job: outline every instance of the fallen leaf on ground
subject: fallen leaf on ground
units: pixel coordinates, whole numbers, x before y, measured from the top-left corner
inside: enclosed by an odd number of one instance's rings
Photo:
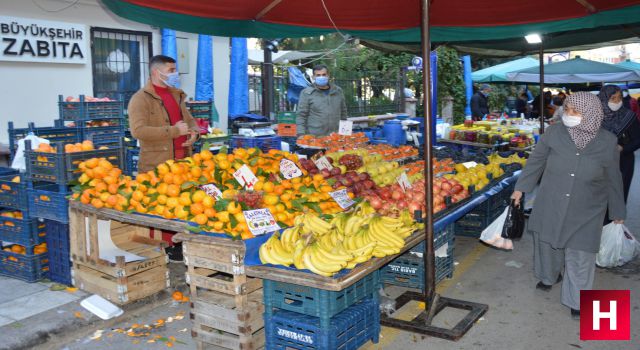
[[[49,289],[51,291],[62,291],[66,290],[67,287],[68,286],[57,283],[55,283],[51,285]]]
[[[74,314],[75,317],[77,318],[84,319],[83,315],[80,311],[76,311]]]
[[[74,293],[78,291],[78,288],[72,287],[68,287],[64,290],[68,292]]]
[[[181,330],[178,330],[178,332],[187,332],[187,330],[189,329],[185,328]]]

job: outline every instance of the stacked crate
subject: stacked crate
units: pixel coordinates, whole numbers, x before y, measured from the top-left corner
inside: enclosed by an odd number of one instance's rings
[[[295,112],[281,112],[276,116],[276,120],[278,124],[277,130],[278,136],[290,137],[294,137],[297,135],[296,114]]]
[[[15,128],[12,121],[8,121],[9,147],[11,159],[13,159],[18,148],[18,141],[25,138],[30,133],[41,138],[47,139],[51,142],[55,142],[76,143],[81,141],[81,136],[79,130],[74,127],[65,127],[63,122],[60,120],[56,120],[53,127],[36,127],[33,122],[29,122],[27,128]]]
[[[186,106],[189,111],[194,118],[197,125],[198,125],[201,134],[208,134],[208,128],[213,122],[217,122],[217,117],[214,121],[214,106],[212,100],[204,101],[192,101],[186,101]]]
[[[59,95],[59,116],[61,121],[65,123],[72,123],[78,130],[81,140],[91,140],[97,146],[111,145],[114,146],[119,144],[124,135],[125,125],[123,101],[110,101],[90,102],[86,101],[84,95],[80,95],[79,102],[68,102],[64,100],[62,95]]]
[[[378,291],[380,287],[380,271],[374,272],[341,291],[331,291],[268,280],[264,279],[265,331],[267,349],[356,349],[371,341],[378,343],[380,327]]]
[[[211,345],[227,349],[253,350],[262,348],[265,344],[262,295],[262,279],[246,277],[244,259],[246,249],[243,241],[235,241],[225,238],[191,234],[180,234],[176,239],[182,240],[184,261],[187,266],[186,281],[190,285],[191,297],[191,307],[192,335],[195,339],[199,350]]]
[[[423,289],[425,284],[425,279],[424,260],[422,256],[424,249],[424,241],[413,248],[408,252],[398,257],[381,269],[381,278],[383,283],[408,288]],[[448,225],[443,230],[434,233],[434,251],[441,249],[446,245],[446,256],[440,257],[435,257],[435,270],[436,284],[446,278],[452,278],[454,267],[453,251],[454,245],[454,225]]]
[[[15,173],[7,175],[6,171],[4,176],[0,176],[0,244],[2,249],[0,253],[0,274],[7,276],[24,280],[28,282],[33,282],[48,277],[49,265],[45,242],[46,228],[44,221],[32,218],[29,214],[26,177]]]

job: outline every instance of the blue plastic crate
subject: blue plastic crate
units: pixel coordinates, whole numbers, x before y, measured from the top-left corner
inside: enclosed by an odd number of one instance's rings
[[[447,225],[443,230],[438,232],[434,232],[434,248],[437,249],[446,243],[450,244],[454,238],[455,228],[454,224]],[[425,246],[424,241],[410,249],[411,252],[417,252],[421,253],[424,252]]]
[[[377,270],[350,286],[340,291],[330,291],[309,287],[268,280],[263,280],[263,292],[265,309],[265,313],[269,314],[272,313],[274,308],[286,310],[321,318],[323,326],[328,325],[331,317],[346,309],[360,300],[371,297],[377,298],[378,290],[380,286],[380,272]]]
[[[126,156],[125,171],[128,175],[132,176],[137,173],[138,169],[138,164],[140,152],[140,148],[127,148],[125,152],[126,152]]]
[[[322,326],[319,318],[288,311],[280,310],[271,315],[265,314],[265,334],[267,350],[286,350],[291,349],[308,350],[312,349],[325,350],[356,350],[371,340],[374,343],[378,343],[380,331],[380,317],[379,304],[376,299],[366,299],[361,302],[353,305],[334,316],[327,327]]]
[[[29,123],[27,128],[13,128],[13,122],[9,122],[9,126],[8,130],[9,136],[9,148],[12,158],[14,157],[18,147],[18,141],[27,136],[30,132],[37,136],[48,140],[53,143],[54,142],[76,143],[82,140],[78,128],[74,127],[65,127],[62,122],[56,119],[55,126],[51,127],[35,127],[35,123],[31,122]]]
[[[61,191],[60,186],[54,184],[50,184],[35,188],[31,188],[27,190],[29,203],[29,215],[32,217],[52,220],[62,223],[68,223],[68,200],[66,197],[71,194],[66,191]]]
[[[45,242],[46,228],[45,223],[41,221],[27,217],[22,219],[2,216],[0,216],[0,241],[16,243],[25,246],[31,246]]]
[[[409,288],[424,289],[424,262],[423,258],[409,252],[400,256],[381,269],[381,279],[383,283]],[[453,244],[450,242],[447,251],[447,257],[435,257],[435,271],[436,283],[438,283],[446,278],[452,278],[454,266],[453,261]]]
[[[0,176],[17,175],[19,174],[19,170],[15,169],[8,167],[0,167]]]
[[[84,127],[80,128],[83,141],[84,140],[91,140],[96,147],[107,145],[119,145],[119,144],[124,136],[124,127],[120,121],[120,125],[113,126],[97,127]]]
[[[26,178],[24,175],[20,175],[20,182],[18,183],[12,181],[17,174],[0,176],[0,208],[10,208],[26,212],[28,211],[27,188]]]
[[[45,220],[46,226],[46,240],[49,257],[49,279],[55,282],[67,285],[72,285],[71,274],[70,247],[69,238],[69,225],[49,220]]]
[[[30,142],[27,142],[25,157],[27,178],[33,181],[42,181],[64,185],[76,179],[80,176],[81,172],[78,167],[81,162],[93,158],[105,158],[115,166],[123,169],[122,148],[118,146],[113,146],[107,149],[99,149],[87,151],[68,153],[64,153],[64,144],[60,142],[55,144],[56,149],[56,153],[39,152],[30,148]]]
[[[6,276],[23,280],[27,282],[34,282],[48,277],[49,266],[48,263],[48,254],[46,253],[35,255],[29,253],[25,255],[15,253],[2,250],[0,253],[0,275]]]
[[[263,152],[267,152],[272,149],[281,150],[281,137],[277,136],[250,137],[249,137],[232,136],[230,145],[232,149],[239,148],[260,148]]]
[[[503,201],[501,206],[496,206],[492,204],[498,200],[493,201],[486,201],[481,204],[468,213],[463,217],[456,221],[454,229],[456,235],[476,238],[480,237],[482,231],[501,214],[506,206],[506,202]],[[499,197],[499,193],[497,195],[491,197]]]
[[[79,95],[80,102],[66,102],[61,94],[59,96],[59,117],[63,120],[83,121],[101,119],[116,119],[124,117],[124,106],[123,101],[95,102],[87,102],[84,95]]]

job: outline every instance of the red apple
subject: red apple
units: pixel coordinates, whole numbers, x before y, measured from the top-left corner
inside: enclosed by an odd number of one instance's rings
[[[391,195],[391,198],[396,201],[398,201],[404,197],[403,193],[399,190],[394,190]]]

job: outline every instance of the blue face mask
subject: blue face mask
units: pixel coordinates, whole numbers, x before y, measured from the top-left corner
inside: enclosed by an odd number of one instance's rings
[[[159,73],[167,79],[165,79],[161,80],[168,86],[176,88],[180,86],[180,79],[179,72],[175,72],[167,74],[161,72]]]
[[[317,76],[319,77],[315,77],[315,84],[318,86],[322,87],[327,86],[329,82],[329,78],[326,76]]]

